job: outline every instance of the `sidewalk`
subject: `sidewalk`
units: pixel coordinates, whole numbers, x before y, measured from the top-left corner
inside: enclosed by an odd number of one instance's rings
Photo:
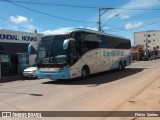
[[[119,108],[118,111],[160,111],[160,77],[158,74],[157,76],[158,78],[149,86],[145,89],[139,94],[130,100]],[[132,117],[123,117],[119,118],[111,117],[105,118],[105,120],[160,120],[160,115],[157,117],[142,117],[138,116]]]
[[[23,75],[18,75],[16,76],[12,76],[0,78],[0,83],[9,82],[13,81],[20,80],[24,79]]]

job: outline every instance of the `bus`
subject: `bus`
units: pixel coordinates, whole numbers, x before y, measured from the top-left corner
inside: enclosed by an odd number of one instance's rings
[[[48,78],[52,80],[70,79],[80,77],[84,79],[88,78],[91,74],[97,73],[114,69],[124,70],[126,66],[130,65],[131,63],[131,43],[129,39],[122,37],[104,33],[99,32],[87,29],[77,28],[73,28],[71,29],[64,29],[64,31],[59,33],[45,35],[41,37],[41,41],[40,41],[38,46],[36,62],[37,62],[37,69],[36,73],[39,79],[40,78]]]

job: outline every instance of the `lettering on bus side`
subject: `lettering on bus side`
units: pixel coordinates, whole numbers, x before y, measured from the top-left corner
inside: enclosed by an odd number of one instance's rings
[[[105,51],[104,49],[103,54],[103,56],[110,56],[111,54],[111,52],[109,51]]]
[[[119,51],[114,50],[112,51],[108,51],[104,50],[103,52],[103,56],[124,56],[125,53],[124,52],[120,50],[121,51],[117,50]]]

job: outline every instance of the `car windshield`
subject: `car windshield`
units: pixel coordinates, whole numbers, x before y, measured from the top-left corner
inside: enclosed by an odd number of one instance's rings
[[[36,67],[37,65],[38,64],[35,64],[31,65],[31,67]]]
[[[56,35],[52,36],[42,37],[41,41],[38,48],[38,56],[37,54],[39,61],[40,59],[40,63],[45,64],[62,64],[66,63],[67,59],[67,57],[66,53],[63,49],[63,44],[64,40],[68,38],[68,35]]]

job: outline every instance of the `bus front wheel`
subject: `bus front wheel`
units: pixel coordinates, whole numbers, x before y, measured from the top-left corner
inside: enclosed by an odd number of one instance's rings
[[[81,78],[84,80],[88,78],[90,74],[89,69],[87,66],[84,66],[81,71]]]

